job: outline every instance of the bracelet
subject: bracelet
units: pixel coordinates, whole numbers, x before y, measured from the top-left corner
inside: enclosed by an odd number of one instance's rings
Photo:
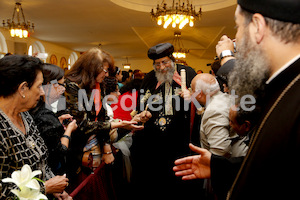
[[[223,56],[221,60],[228,57],[235,57],[232,55],[225,55],[227,56]]]
[[[46,188],[45,183],[40,183],[41,187],[40,188],[40,193],[47,195],[46,194]]]
[[[228,57],[234,57],[234,53],[230,50],[226,50],[222,51],[219,57],[220,58],[220,62],[223,58]]]
[[[61,137],[64,137],[70,140],[71,140],[71,137],[67,136],[69,135],[64,135]]]
[[[102,153],[104,154],[108,154],[106,155],[111,154],[114,152],[111,151],[110,152]]]

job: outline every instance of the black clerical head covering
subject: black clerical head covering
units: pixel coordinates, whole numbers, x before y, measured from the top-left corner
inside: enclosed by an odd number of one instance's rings
[[[291,22],[296,24],[300,24],[300,0],[238,0],[238,4],[245,10],[252,13],[259,13],[266,17],[268,17],[277,20],[287,22]]]
[[[168,56],[169,57],[174,61],[175,60],[172,54],[174,51],[174,46],[172,44],[168,43],[161,43],[151,47],[148,51],[148,57],[153,60],[154,60]]]

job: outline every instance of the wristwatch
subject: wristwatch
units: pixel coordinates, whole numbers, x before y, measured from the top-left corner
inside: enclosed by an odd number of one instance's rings
[[[223,51],[222,51],[219,57],[220,59],[221,60],[226,57],[234,57],[234,53],[230,50],[225,50]]]

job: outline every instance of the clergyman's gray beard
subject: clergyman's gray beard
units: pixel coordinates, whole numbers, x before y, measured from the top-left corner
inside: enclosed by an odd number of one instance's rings
[[[233,69],[229,75],[229,79],[228,84],[230,88],[230,91],[234,90],[236,95],[238,95],[236,103],[238,104],[241,98],[245,95],[251,95],[255,98],[257,98],[263,88],[264,88],[266,80],[268,79],[270,73],[269,68],[269,62],[264,53],[259,47],[250,43],[250,38],[246,36],[242,41],[236,54],[236,60],[235,65]]]
[[[159,70],[157,70],[155,71],[156,77],[158,81],[158,82],[162,83],[167,82],[171,83],[173,79],[173,75],[175,70],[174,65],[174,63],[170,64],[173,66],[170,68],[168,68],[168,71],[164,73],[163,73]]]

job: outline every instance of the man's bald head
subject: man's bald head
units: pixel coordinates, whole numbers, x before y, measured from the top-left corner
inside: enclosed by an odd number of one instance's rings
[[[220,90],[219,84],[218,83],[216,79],[213,75],[206,73],[201,73],[203,74],[199,74],[194,77],[191,84],[192,89],[194,92],[198,92],[201,91],[206,95],[210,94],[215,93]]]

